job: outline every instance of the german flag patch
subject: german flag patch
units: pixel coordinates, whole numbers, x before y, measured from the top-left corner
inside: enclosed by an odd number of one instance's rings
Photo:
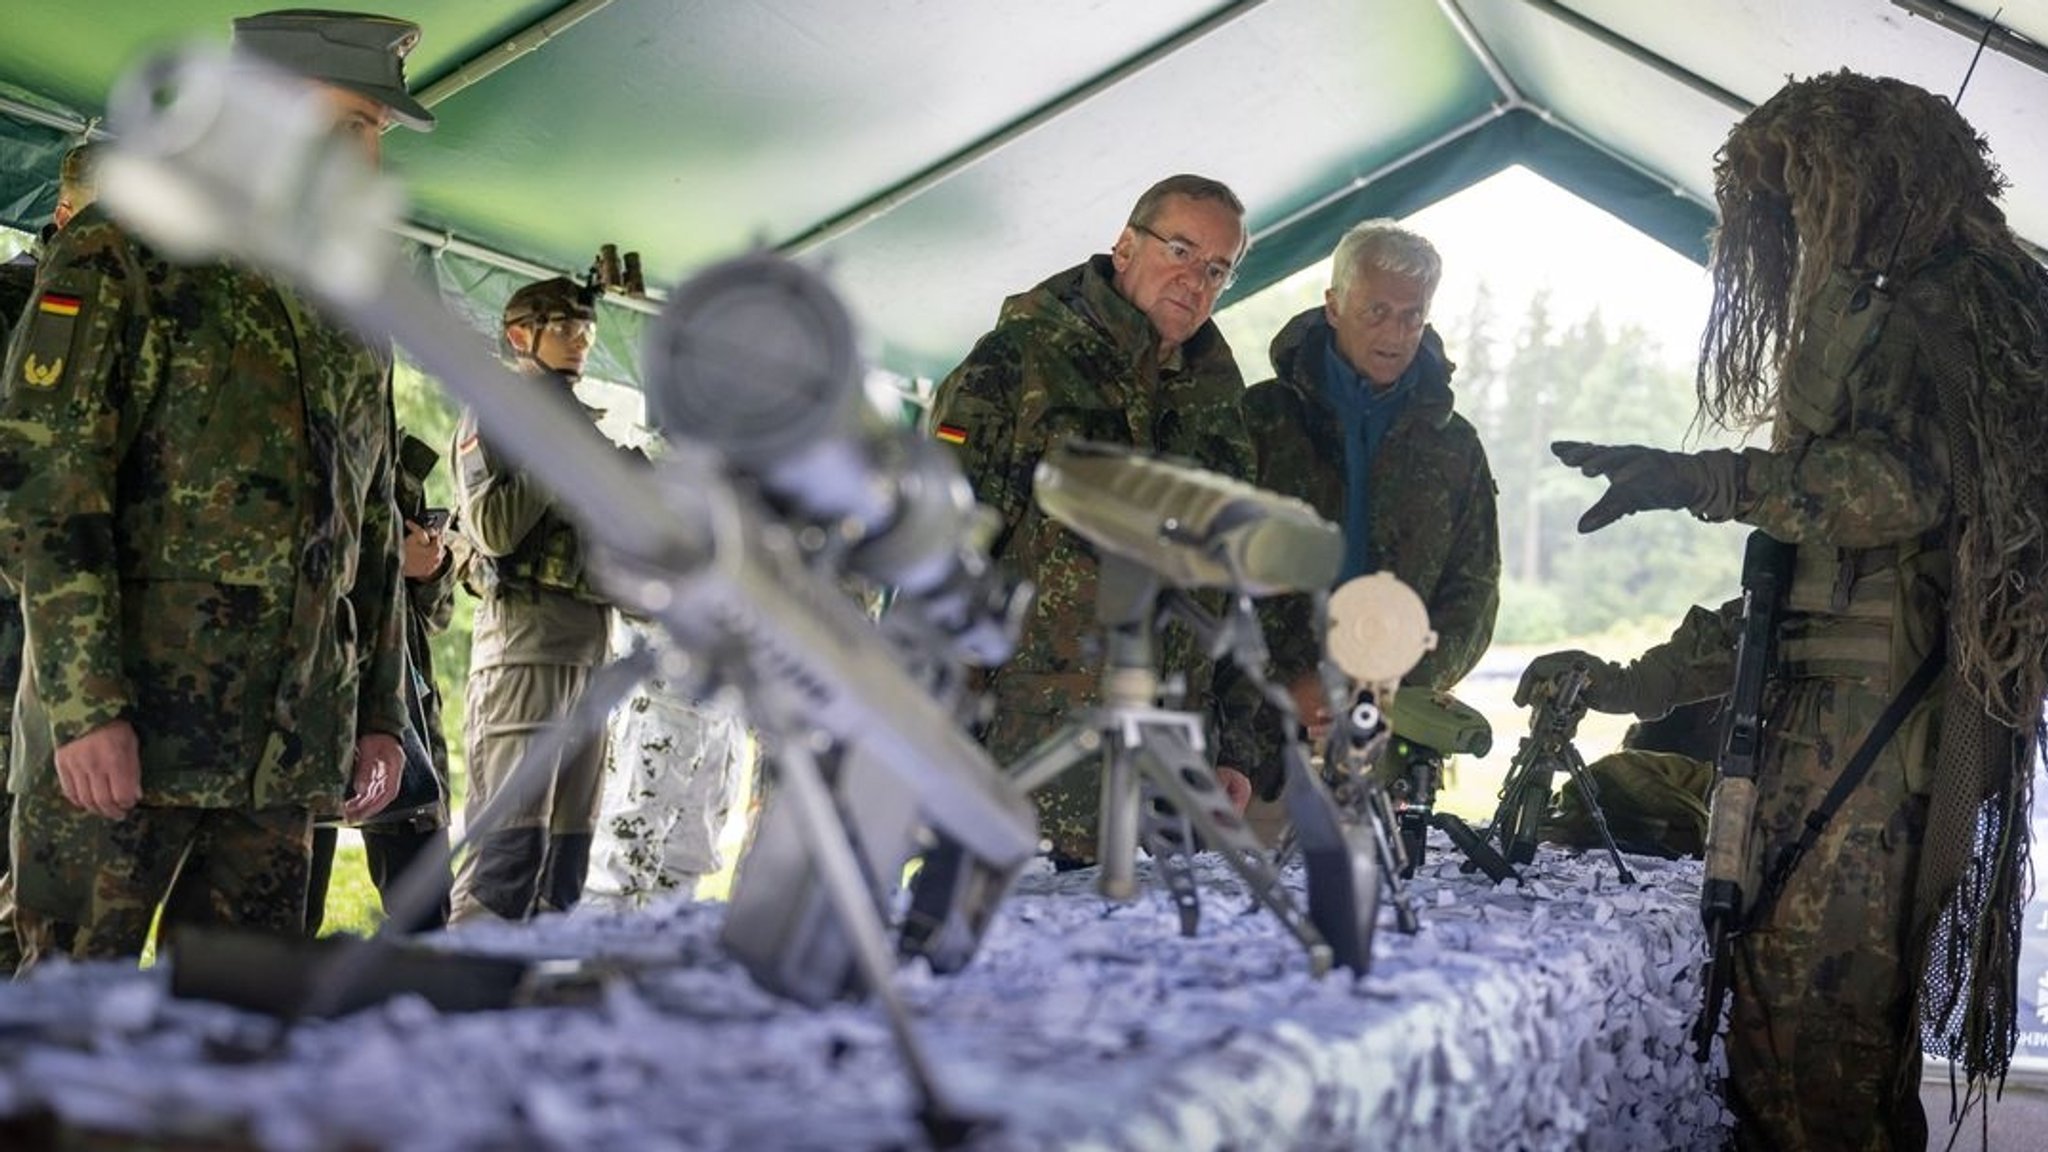
[[[74,293],[46,289],[38,297],[34,307],[27,317],[18,377],[21,387],[36,391],[54,391],[64,379],[68,358],[72,350],[74,331],[86,306],[85,297]]]
[[[964,445],[968,438],[968,431],[966,427],[958,424],[948,423],[939,423],[934,430],[937,439],[952,445]]]
[[[53,292],[47,292],[38,300],[37,311],[40,316],[76,317],[80,312],[83,302],[81,297]]]

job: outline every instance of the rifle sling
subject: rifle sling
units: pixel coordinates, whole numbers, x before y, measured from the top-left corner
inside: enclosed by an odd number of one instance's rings
[[[1909,714],[1926,693],[1944,661],[1945,641],[1939,638],[1909,680],[1892,699],[1819,805],[1806,815],[1799,839],[1779,850],[1754,907],[1747,918],[1747,927],[1762,923],[1806,852],[1816,843],[1821,832],[1867,774],[1877,758]]]

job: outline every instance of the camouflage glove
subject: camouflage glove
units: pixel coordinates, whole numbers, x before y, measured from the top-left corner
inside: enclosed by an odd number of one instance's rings
[[[1725,449],[1689,454],[1631,445],[1609,446],[1559,440],[1550,446],[1557,458],[1589,477],[1607,478],[1610,488],[1577,522],[1580,534],[1592,533],[1631,513],[1656,509],[1686,509],[1707,520],[1732,519],[1742,475],[1742,457]]]
[[[1596,711],[1611,713],[1625,713],[1633,711],[1630,678],[1625,668],[1578,650],[1565,650],[1536,656],[1527,666],[1512,699],[1518,707],[1529,707],[1538,687],[1561,677],[1575,665],[1583,665],[1588,675],[1581,695],[1588,707]]]

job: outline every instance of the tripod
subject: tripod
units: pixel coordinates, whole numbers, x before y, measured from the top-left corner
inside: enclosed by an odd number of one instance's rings
[[[1099,568],[1098,617],[1104,626],[1107,644],[1101,703],[1080,713],[1009,768],[1013,784],[1030,792],[1092,758],[1101,768],[1098,856],[1100,892],[1110,900],[1129,901],[1136,896],[1135,851],[1145,845],[1178,910],[1183,935],[1194,935],[1201,915],[1191,861],[1197,844],[1219,853],[1244,882],[1256,901],[1282,922],[1308,952],[1312,970],[1321,975],[1335,959],[1331,945],[1281,888],[1279,875],[1217,781],[1205,749],[1201,715],[1162,706],[1157,654],[1159,625],[1171,613],[1208,643],[1220,636],[1223,627],[1178,590],[1163,592],[1161,578],[1146,567],[1113,554],[1104,554]]]
[[[1575,665],[1551,682],[1536,689],[1530,735],[1522,739],[1500,792],[1500,803],[1482,840],[1499,840],[1500,854],[1510,866],[1532,862],[1542,822],[1549,809],[1552,779],[1561,766],[1579,786],[1622,883],[1636,882],[1622,858],[1598,801],[1597,787],[1572,741],[1588,706],[1582,697],[1588,674],[1584,665]]]

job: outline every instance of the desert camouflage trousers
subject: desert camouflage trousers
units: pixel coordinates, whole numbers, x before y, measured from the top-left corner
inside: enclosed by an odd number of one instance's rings
[[[53,955],[83,959],[140,957],[158,907],[177,880],[203,914],[203,923],[299,934],[303,926],[313,819],[309,809],[293,807],[256,810],[140,806],[116,822],[80,810],[60,795],[52,785],[16,795],[11,834],[16,925],[25,968]],[[181,877],[189,857],[196,874]]]
[[[1736,943],[1728,1040],[1728,1100],[1737,1120],[1736,1143],[1740,1148],[1781,1152],[1830,1149],[1882,1152],[1925,1148],[1928,1128],[1918,1093],[1921,1054],[1915,1012],[1918,960],[1908,954],[1910,902],[1926,824],[1926,797],[1912,793],[1904,751],[1895,737],[1793,872],[1763,922]],[[1767,860],[1797,837],[1806,814],[1817,807],[1887,705],[1888,694],[1860,681],[1829,679],[1792,680],[1768,719],[1754,837]]]
[[[604,756],[602,738],[551,764],[524,803],[502,814],[494,831],[472,841],[455,869],[451,922],[482,918],[525,920],[539,910],[567,910],[579,901],[587,872]],[[591,670],[580,665],[500,665],[471,671],[466,688],[464,734],[468,787],[463,809],[465,827],[474,827],[480,812],[506,789],[529,744],[572,709],[588,682]]]
[[[720,839],[754,769],[754,746],[734,704],[721,700],[698,702],[681,695],[662,678],[652,677],[633,691],[611,715],[598,820],[585,896],[593,905],[632,907],[671,893],[691,894],[698,880],[724,868]],[[614,650],[623,650],[632,639],[614,628]],[[665,643],[651,627],[641,632],[650,643]]]

